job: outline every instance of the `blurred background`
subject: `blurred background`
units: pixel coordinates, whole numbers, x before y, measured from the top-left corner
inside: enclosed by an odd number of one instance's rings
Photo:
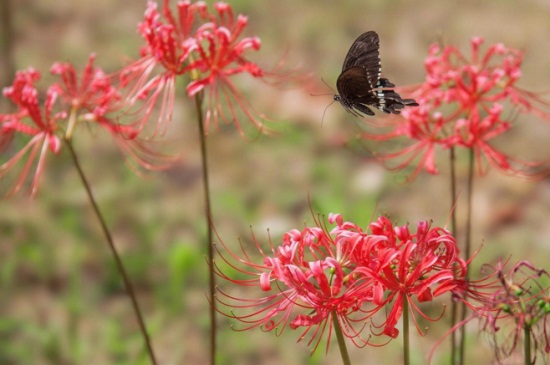
[[[315,91],[325,96],[310,96],[310,90],[280,90],[264,87],[244,76],[234,80],[250,96],[253,106],[276,121],[280,134],[244,142],[232,127],[212,131],[208,137],[213,216],[218,233],[228,246],[235,246],[239,237],[248,243],[251,226],[259,241],[268,246],[267,228],[275,243],[285,231],[312,223],[310,206],[315,213],[339,212],[348,220],[366,226],[377,215],[386,214],[401,225],[431,218],[440,227],[449,223],[450,199],[446,152],[440,154],[440,176],[421,174],[413,183],[403,183],[409,172],[390,173],[365,150],[350,147],[362,123],[335,104],[331,105],[333,91],[323,85]],[[106,244],[66,150],[49,158],[38,196],[31,201],[25,193],[0,201],[0,364],[148,364],[136,322]],[[160,364],[207,364],[208,302],[206,296],[207,272],[198,137],[192,104],[180,89],[169,138],[180,143],[184,161],[170,170],[140,178],[130,171],[109,137],[97,131],[79,136],[77,150],[138,295]],[[261,37],[262,49],[249,57],[268,68],[284,57],[287,66],[297,65],[321,85],[321,78],[334,89],[346,51],[359,34],[374,29],[380,35],[383,75],[399,86],[423,82],[423,62],[430,44],[438,41],[459,46],[468,55],[471,36],[484,36],[487,45],[499,42],[525,51],[521,87],[535,91],[550,91],[550,2],[543,0],[457,1],[311,0],[229,1],[236,13],[248,14],[249,24],[244,35]],[[42,87],[48,85],[50,65],[56,61],[70,61],[80,70],[91,52],[97,52],[96,65],[113,72],[137,56],[142,42],[136,30],[145,9],[145,1],[127,0],[11,0],[10,14],[6,13],[7,0],[2,0],[2,26],[12,22],[12,37],[1,41],[12,48],[13,67],[5,50],[1,56],[1,86],[11,85],[14,69],[36,68],[43,73]],[[494,171],[475,181],[473,244],[484,247],[474,263],[474,276],[482,263],[500,258],[529,259],[538,267],[550,268],[550,180],[528,181],[504,176]],[[219,318],[219,364],[337,364],[341,361],[335,342],[326,354],[322,346],[311,358],[306,343],[295,343],[299,334],[288,330],[281,336],[260,331],[234,332],[228,318]],[[550,122],[522,115],[516,117],[517,127],[496,142],[510,155],[529,160],[549,159]],[[393,364],[401,362],[401,338],[381,348],[350,349],[353,364]],[[426,364],[425,355],[446,330],[445,320],[431,324],[427,336],[412,335],[412,364]],[[491,363],[491,349],[473,321],[469,327],[469,360],[478,363]],[[460,199],[465,196],[466,161],[459,155]],[[434,364],[444,364],[449,347],[446,340],[436,353]],[[426,310],[437,317],[448,297]],[[464,210],[459,199],[459,221],[464,222]],[[1,192],[7,191],[7,180],[0,180]],[[10,157],[3,153],[0,164]]]

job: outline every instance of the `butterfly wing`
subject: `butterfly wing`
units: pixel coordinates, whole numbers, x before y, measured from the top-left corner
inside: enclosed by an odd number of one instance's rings
[[[372,105],[376,98],[376,94],[373,89],[369,87],[369,78],[365,70],[361,67],[351,67],[341,73],[337,80],[336,86],[342,100],[343,105],[348,109],[355,108],[369,115],[375,115],[369,108],[358,108],[357,105],[362,104],[368,104]]]
[[[374,107],[386,113],[398,114],[406,106],[419,106],[414,99],[402,99],[399,94],[390,89],[396,86],[386,78],[380,78],[381,72],[381,66],[379,52],[379,39],[377,33],[373,31],[369,31],[359,36],[352,44],[344,60],[342,71],[337,80],[337,87],[339,94],[334,97],[349,111],[357,117],[362,113],[368,115],[375,115],[367,106]]]
[[[342,69],[342,73],[354,67],[360,67],[364,69],[367,76],[368,84],[372,88],[377,87],[381,72],[381,68],[379,52],[379,38],[376,32],[372,31],[368,31],[359,36],[352,44],[344,60]]]

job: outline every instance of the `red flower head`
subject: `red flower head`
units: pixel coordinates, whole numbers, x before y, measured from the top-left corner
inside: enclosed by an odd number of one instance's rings
[[[271,256],[265,255],[254,237],[254,243],[263,257],[263,264],[255,264],[243,250],[245,259],[240,258],[221,241],[227,256],[221,256],[223,261],[241,273],[252,276],[252,279],[233,279],[224,274],[219,266],[214,267],[215,272],[221,277],[233,283],[245,286],[257,286],[269,295],[256,299],[237,298],[219,289],[220,297],[216,298],[221,305],[234,308],[230,314],[222,313],[246,324],[245,330],[258,326],[267,331],[276,330],[282,332],[287,325],[292,329],[304,328],[300,340],[310,335],[309,345],[315,341],[314,350],[318,346],[328,326],[329,340],[333,329],[332,319],[335,315],[346,336],[354,341],[357,345],[364,345],[366,341],[360,339],[359,334],[364,325],[360,324],[357,330],[357,322],[366,319],[367,315],[361,311],[362,304],[369,300],[370,292],[368,280],[352,278],[353,265],[343,257],[339,257],[340,249],[334,239],[324,230],[318,227],[306,227],[303,231],[293,230],[285,234],[280,247],[275,247],[271,244]],[[241,268],[234,265],[230,259],[236,260],[246,268]],[[241,314],[236,311],[251,309],[251,313]],[[355,313],[357,318],[352,318]]]
[[[128,85],[132,88],[129,95],[129,102],[133,104],[141,99],[147,99],[142,111],[143,115],[138,122],[141,129],[150,117],[159,97],[162,99],[160,114],[157,125],[164,130],[171,118],[174,100],[176,77],[183,75],[188,71],[189,57],[197,42],[191,32],[198,13],[205,14],[206,8],[203,2],[192,4],[188,1],[177,2],[178,18],[174,17],[169,7],[169,1],[165,0],[162,15],[159,11],[156,3],[149,1],[144,16],[144,21],[138,26],[138,31],[147,44],[141,50],[141,58],[126,67],[121,73],[121,81],[124,86]],[[154,73],[158,64],[162,70],[158,74]]]
[[[370,226],[374,237],[381,233],[378,245],[367,245],[367,252],[362,254],[364,258],[356,272],[366,276],[373,280],[381,292],[374,296],[374,303],[380,307],[392,304],[392,308],[385,321],[383,333],[393,338],[397,337],[399,332],[395,326],[403,313],[405,300],[408,304],[417,330],[421,332],[413,313],[418,313],[428,320],[439,320],[428,318],[413,300],[415,296],[419,302],[431,301],[433,297],[455,290],[457,281],[455,265],[466,268],[466,264],[458,256],[459,251],[454,238],[451,234],[442,228],[431,228],[429,222],[422,222],[418,223],[416,234],[411,234],[407,226],[392,228],[391,222],[386,217],[381,217]],[[467,272],[461,271],[459,276],[464,276]]]
[[[188,96],[192,97],[202,90],[208,89],[207,94],[208,101],[206,120],[206,126],[212,120],[217,126],[219,119],[228,124],[233,122],[241,133],[243,133],[236,110],[241,109],[249,121],[259,130],[263,130],[263,125],[258,117],[247,101],[230,79],[231,76],[242,73],[247,73],[256,78],[264,78],[264,72],[258,65],[247,60],[243,55],[248,49],[259,50],[261,41],[256,37],[247,37],[241,38],[241,34],[247,24],[247,17],[239,14],[235,20],[231,7],[224,3],[216,3],[215,8],[218,14],[218,19],[212,17],[211,21],[198,29],[197,34],[198,46],[197,51],[198,57],[190,66],[198,76],[187,87]],[[229,116],[225,115],[223,108],[224,103],[229,111]]]
[[[137,135],[137,131],[129,126],[125,126],[108,117],[111,114],[120,110],[120,103],[121,97],[116,87],[111,84],[111,80],[100,68],[94,67],[95,54],[91,54],[80,78],[71,63],[54,63],[50,70],[51,73],[60,77],[61,81],[53,85],[65,106],[77,111],[82,116],[84,120],[96,122],[114,134],[120,134],[122,138],[134,139]]]
[[[0,178],[4,177],[14,166],[28,154],[28,158],[9,193],[13,194],[19,191],[37,158],[35,171],[31,186],[31,195],[35,195],[40,177],[44,169],[47,152],[59,153],[62,138],[71,139],[79,123],[96,123],[110,133],[119,148],[131,157],[131,161],[144,168],[151,169],[161,168],[168,164],[167,158],[150,150],[138,138],[138,129],[131,125],[125,125],[119,122],[121,114],[121,98],[116,88],[101,69],[92,65],[96,55],[91,55],[80,77],[70,63],[55,63],[50,70],[52,74],[59,76],[60,81],[48,87],[44,101],[42,106],[35,84],[40,78],[40,74],[32,68],[17,73],[13,85],[4,89],[4,96],[8,98],[19,108],[14,114],[0,114],[0,148],[5,149],[16,134],[30,136],[30,141],[18,152],[0,166]],[[60,123],[65,121],[69,124],[61,128]]]
[[[142,57],[124,69],[120,76],[124,85],[131,85],[129,100],[134,103],[141,99],[146,99],[140,123],[142,127],[149,118],[158,99],[162,99],[157,126],[164,130],[171,117],[175,93],[175,83],[178,76],[189,75],[191,80],[187,87],[188,96],[193,97],[204,90],[207,98],[206,127],[212,122],[216,125],[221,121],[228,124],[234,123],[241,134],[245,134],[239,120],[241,112],[257,129],[266,131],[261,121],[262,116],[255,112],[246,99],[231,80],[232,76],[243,73],[262,79],[275,74],[271,73],[266,74],[258,65],[246,59],[243,54],[249,50],[259,50],[261,41],[256,37],[242,37],[243,31],[247,24],[247,18],[242,15],[235,16],[230,5],[220,2],[214,4],[215,13],[210,13],[204,2],[181,1],[177,3],[177,16],[169,9],[169,0],[164,0],[162,14],[158,11],[156,3],[149,2],[143,22],[139,25],[139,32],[147,43],[142,49]],[[155,75],[156,66],[161,66],[161,71]]]
[[[521,75],[522,52],[506,47],[501,43],[490,46],[484,54],[481,52],[482,38],[474,37],[471,41],[471,53],[468,57],[455,47],[449,46],[442,48],[438,45],[432,45],[425,61],[426,75],[424,83],[420,85],[414,95],[421,107],[406,109],[401,113],[404,118],[394,120],[395,124],[391,132],[379,135],[366,133],[364,137],[376,140],[387,140],[400,137],[405,137],[412,140],[412,144],[397,152],[380,156],[384,160],[402,158],[401,162],[394,168],[400,170],[419,158],[419,164],[412,175],[412,179],[423,169],[430,173],[438,173],[435,160],[436,148],[462,147],[473,150],[477,160],[479,173],[484,174],[488,168],[483,164],[483,159],[501,171],[512,174],[530,175],[525,169],[540,165],[539,164],[516,159],[499,150],[491,144],[493,139],[512,128],[512,122],[502,115],[504,102],[510,103],[521,112],[530,112],[544,118],[550,118],[550,114],[541,109],[549,104],[536,95],[519,88],[516,84]]]
[[[311,344],[316,338],[316,349],[326,328],[330,338],[334,316],[347,337],[358,346],[371,345],[370,336],[365,339],[360,334],[371,317],[388,305],[393,305],[384,324],[384,333],[393,339],[399,333],[395,327],[402,313],[405,299],[411,306],[411,312],[417,312],[426,317],[411,298],[415,296],[419,302],[431,301],[433,297],[456,290],[461,279],[463,280],[467,270],[457,272],[455,265],[465,269],[467,264],[458,258],[458,251],[453,237],[442,228],[431,228],[427,222],[420,222],[416,234],[411,234],[406,226],[394,228],[388,218],[382,217],[372,224],[370,234],[352,222],[344,222],[339,214],[330,214],[328,223],[337,224],[330,232],[319,224],[315,227],[306,227],[303,231],[293,230],[286,233],[280,246],[274,247],[271,242],[271,256],[264,253],[255,238],[255,245],[263,257],[263,264],[256,264],[241,246],[244,258],[230,251],[222,241],[224,252],[220,251],[223,262],[252,279],[232,279],[217,265],[213,268],[217,274],[230,282],[245,286],[258,286],[269,295],[255,299],[236,298],[220,288],[218,303],[234,309],[227,315],[246,324],[245,330],[260,325],[266,330],[284,329],[288,323],[291,329],[305,328],[300,339],[309,334]],[[251,313],[236,313],[247,308]]]
[[[17,134],[27,135],[31,138],[22,149],[0,166],[0,178],[4,178],[8,171],[28,155],[27,159],[18,178],[17,178],[8,194],[14,194],[19,191],[37,159],[34,175],[31,185],[31,196],[36,193],[39,181],[45,167],[45,163],[48,152],[59,153],[61,141],[56,134],[59,120],[66,118],[67,112],[53,113],[52,108],[59,95],[57,91],[53,88],[48,89],[43,107],[40,104],[37,90],[34,85],[42,76],[35,70],[30,67],[27,71],[18,71],[12,86],[4,88],[3,94],[17,106],[18,110],[12,114],[0,114],[0,147],[6,148],[8,142]]]
[[[148,148],[143,141],[138,138],[140,130],[139,125],[134,124],[128,125],[121,122],[124,118],[124,105],[117,86],[112,84],[112,78],[105,74],[102,69],[94,66],[95,54],[91,54],[87,64],[79,77],[72,64],[66,63],[55,63],[51,68],[51,73],[60,77],[61,81],[51,86],[59,94],[62,107],[70,112],[69,124],[66,137],[71,138],[77,123],[81,122],[88,123],[96,123],[111,134],[118,148],[130,157],[131,167],[135,169],[140,167],[146,169],[161,169],[168,166],[170,159]]]

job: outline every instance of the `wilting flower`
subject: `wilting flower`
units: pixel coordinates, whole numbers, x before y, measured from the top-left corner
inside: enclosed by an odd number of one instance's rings
[[[483,174],[488,169],[485,162],[503,172],[511,174],[529,175],[528,169],[540,164],[517,159],[496,148],[492,143],[494,139],[512,128],[512,120],[503,116],[504,104],[510,104],[520,112],[531,113],[543,118],[550,119],[550,114],[543,109],[549,104],[536,94],[519,88],[517,82],[521,76],[522,53],[516,49],[508,48],[499,43],[489,46],[484,54],[479,51],[484,40],[478,36],[471,39],[471,53],[469,58],[454,46],[442,47],[436,44],[430,47],[428,56],[425,61],[426,75],[425,80],[413,94],[421,107],[403,110],[402,118],[395,119],[393,128],[390,132],[381,134],[365,133],[363,137],[381,141],[404,137],[411,141],[410,145],[399,151],[380,156],[383,160],[401,159],[394,169],[399,170],[418,160],[418,165],[412,175],[412,179],[423,169],[432,174],[438,174],[435,159],[437,148],[448,149],[453,147],[471,149],[475,155],[479,173]]]
[[[231,309],[230,313],[221,312],[246,324],[244,330],[259,326],[266,331],[275,330],[282,332],[287,325],[292,329],[303,328],[300,340],[308,336],[316,349],[328,328],[327,347],[333,330],[334,317],[346,336],[357,346],[370,344],[371,335],[362,335],[363,329],[368,328],[373,316],[391,305],[391,309],[384,323],[383,333],[391,338],[397,337],[398,331],[395,327],[403,311],[405,301],[410,304],[411,313],[419,313],[426,318],[413,299],[413,295],[420,302],[431,301],[433,297],[460,289],[466,273],[466,263],[459,258],[455,241],[451,234],[442,228],[431,228],[429,222],[419,222],[416,234],[411,234],[406,226],[396,227],[384,216],[370,225],[370,232],[350,222],[344,222],[340,214],[330,214],[329,223],[337,225],[331,230],[319,223],[314,227],[306,227],[302,230],[291,230],[284,235],[281,244],[277,247],[270,239],[270,252],[264,252],[254,236],[254,244],[263,257],[263,263],[257,265],[241,244],[242,257],[231,250],[220,240],[223,250],[219,249],[223,264],[215,264],[214,269],[218,275],[232,283],[249,287],[258,287],[267,295],[256,299],[238,298],[221,289],[216,299],[218,303]],[[233,278],[226,273],[225,264],[239,272],[239,277]]]
[[[241,110],[247,119],[258,129],[264,129],[260,117],[252,108],[246,99],[231,80],[233,75],[246,73],[256,78],[262,78],[266,76],[262,69],[256,64],[247,60],[243,54],[248,50],[259,50],[260,40],[256,37],[242,37],[242,33],[247,24],[247,18],[241,14],[235,17],[229,4],[219,2],[214,5],[215,13],[210,13],[204,2],[181,1],[177,3],[177,16],[169,9],[169,0],[164,0],[162,14],[158,11],[156,2],[148,2],[144,20],[139,27],[139,32],[147,43],[142,49],[142,57],[124,69],[121,74],[124,85],[131,85],[130,100],[133,104],[140,99],[146,99],[141,122],[142,127],[149,118],[158,99],[162,98],[157,126],[162,132],[171,118],[175,94],[175,85],[177,77],[185,75],[191,80],[187,87],[188,96],[193,97],[204,90],[207,99],[206,118],[206,131],[211,120],[216,125],[220,120],[226,123],[235,123],[239,131],[244,134],[236,110]],[[161,67],[156,74],[157,66]]]
[[[499,286],[486,301],[484,309],[477,312],[482,321],[482,330],[489,334],[492,341],[496,359],[499,363],[502,359],[510,356],[523,345],[532,347],[534,353],[531,360],[534,365],[538,351],[545,357],[550,353],[549,330],[550,301],[549,274],[544,269],[537,269],[530,263],[526,261],[520,261],[508,270],[500,263],[493,267],[494,275],[498,280]],[[524,336],[528,336],[527,343]]]

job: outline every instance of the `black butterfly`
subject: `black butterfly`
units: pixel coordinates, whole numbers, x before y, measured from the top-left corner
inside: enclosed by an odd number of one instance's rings
[[[367,105],[377,108],[386,113],[398,114],[406,106],[419,106],[415,99],[402,99],[400,95],[393,90],[388,89],[396,86],[385,78],[380,78],[381,72],[381,67],[379,53],[379,38],[376,32],[368,31],[357,38],[349,49],[344,61],[342,71],[337,80],[337,89],[340,95],[335,95],[334,100],[339,101],[345,109],[355,116],[361,116],[361,113],[368,115],[374,115],[374,113]]]

